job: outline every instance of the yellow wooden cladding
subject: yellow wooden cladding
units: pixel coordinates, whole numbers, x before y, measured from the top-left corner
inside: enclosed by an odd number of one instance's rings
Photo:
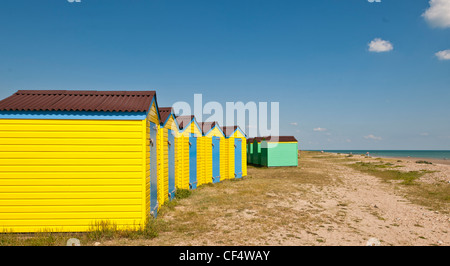
[[[197,182],[197,186],[200,186],[206,183],[205,177],[204,152],[204,137],[197,137]]]
[[[242,158],[242,176],[247,176],[247,150],[246,137],[244,136],[240,130],[236,130],[233,134],[232,137],[235,138],[240,138],[242,141],[241,149],[242,151],[241,160]]]
[[[229,152],[228,146],[228,142],[226,138],[221,138],[220,143],[220,180],[222,181],[226,179],[228,179],[229,160],[228,156]]]
[[[228,151],[228,173],[227,177],[228,179],[232,179],[235,178],[235,142],[234,137],[231,137],[226,139],[227,141],[228,147],[227,145]]]
[[[218,137],[224,137],[223,133],[221,132],[217,126],[216,126],[211,130],[210,130],[206,136],[209,137],[215,136]]]
[[[175,182],[176,188],[183,189],[189,189],[189,137],[181,136],[176,137],[176,150],[177,148],[176,155],[176,178]]]
[[[212,138],[208,137],[203,137],[204,141],[203,158],[204,158],[203,162],[204,166],[204,179],[206,184],[211,183],[212,183],[212,176],[213,178],[212,169]]]
[[[190,126],[185,127],[182,132],[179,132],[185,137],[189,137],[191,133],[196,134],[197,137],[201,137],[202,136],[202,132],[198,125],[194,122],[196,121],[192,121],[189,125]]]
[[[164,181],[163,160],[164,151],[163,138],[163,129],[162,129],[158,127],[157,134],[157,142],[156,146],[157,150],[157,193],[158,203],[158,207],[159,209],[164,202]]]
[[[163,123],[165,122],[164,127],[161,126],[160,130],[162,135],[161,142],[158,148],[160,150],[160,154],[162,154],[162,167],[159,172],[162,175],[163,185],[160,193],[158,190],[158,194],[159,200],[160,205],[169,200],[169,190],[168,186],[169,180],[169,164],[168,151],[169,147],[168,145],[169,129],[172,130],[172,134],[176,136],[176,132],[178,131],[176,124],[173,118],[173,116],[169,116],[166,122],[162,121]],[[175,139],[175,143],[170,144],[175,146],[175,152],[176,154],[177,144]],[[177,170],[175,166],[175,180],[177,175]]]
[[[149,211],[149,167],[148,132],[145,121],[67,120],[25,120],[1,119],[0,124],[0,230],[16,232],[33,232],[46,230],[55,231],[86,231],[97,222],[107,220],[121,228],[133,228],[144,225]]]

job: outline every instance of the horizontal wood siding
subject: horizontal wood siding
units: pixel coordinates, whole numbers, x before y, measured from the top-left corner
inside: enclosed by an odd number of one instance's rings
[[[19,232],[33,232],[45,230],[58,231],[86,231],[97,221],[107,220],[121,228],[143,225],[146,221],[149,166],[147,162],[147,134],[145,121],[69,120],[17,120],[1,119],[0,124],[0,230]]]

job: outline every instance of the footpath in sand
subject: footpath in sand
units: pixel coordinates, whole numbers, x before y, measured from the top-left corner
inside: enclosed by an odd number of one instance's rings
[[[264,245],[365,245],[370,238],[377,238],[383,246],[392,245],[450,245],[448,230],[450,229],[449,210],[450,165],[430,164],[418,164],[413,161],[393,159],[366,158],[359,155],[352,156],[314,152],[302,152],[298,167],[266,168],[248,167],[248,176],[240,180],[226,180],[220,183],[203,186],[192,192],[190,197],[178,200],[174,206],[164,206],[157,219],[162,228],[157,237],[149,240],[118,239],[105,241],[101,245]],[[425,173],[411,185],[404,185],[396,181],[387,181],[350,166],[358,162],[388,163],[387,168],[405,172],[412,171],[421,171]],[[422,186],[436,187],[444,195],[436,206],[426,205],[435,199],[427,197],[427,204],[418,204],[414,197],[407,194],[409,189],[418,189]],[[425,194],[438,193],[431,190]]]

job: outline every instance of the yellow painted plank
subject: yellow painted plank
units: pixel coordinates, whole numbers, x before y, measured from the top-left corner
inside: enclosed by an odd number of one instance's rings
[[[53,192],[49,193],[0,193],[0,200],[15,199],[93,199],[110,198],[114,199],[125,198],[133,198],[140,199],[142,195],[141,196],[141,192]]]
[[[26,172],[17,170],[19,171],[13,172],[5,172],[1,173],[1,180],[10,179],[15,179],[19,180],[23,178],[26,179],[43,179],[41,178],[49,179],[53,178],[58,179],[88,179],[92,178],[101,179],[119,179],[126,178],[132,179],[137,178],[142,179],[142,171],[126,172],[113,172],[107,171],[101,172],[87,171],[84,169],[82,169],[86,171],[70,172],[65,172],[61,171],[55,172],[42,171],[36,172],[38,171],[30,169]]]
[[[141,145],[141,139],[105,139],[101,138],[97,139],[70,138],[25,138],[27,139],[21,138],[0,138],[0,145],[50,145],[110,145]]]
[[[142,145],[0,145],[0,152],[8,152],[13,151],[17,152],[40,151],[44,152],[47,151],[63,152],[76,151],[91,151],[98,152],[102,151],[107,152],[125,152],[142,151]]]
[[[25,152],[9,151],[11,152],[0,152],[0,159],[55,159],[61,158],[70,159],[123,159],[136,159],[143,158],[142,152],[76,152],[72,151],[60,152],[43,152],[39,151],[29,152],[31,151]]]
[[[140,219],[132,218],[125,218],[113,220],[107,218],[101,219],[94,219],[90,218],[82,219],[37,219],[33,220],[23,219],[18,219],[14,220],[10,219],[6,220],[0,220],[0,230],[2,226],[10,226],[15,228],[19,228],[22,226],[32,227],[37,226],[41,227],[42,226],[50,226],[55,229],[64,226],[87,226],[89,227],[94,225],[96,221],[100,222],[101,221],[109,221],[116,224],[121,225],[133,225],[133,223],[138,224],[141,222]]]
[[[118,199],[110,198],[93,198],[95,199],[87,198],[82,198],[56,199],[52,199],[43,198],[39,199],[7,199],[0,201],[0,206],[37,206],[100,206],[111,206],[120,205],[126,206],[137,205],[141,204],[141,199],[139,198],[130,199],[126,198],[116,198]]]
[[[56,213],[85,212],[89,213],[90,212],[141,212],[141,204],[136,205],[111,205],[97,206],[93,205],[87,206],[33,206],[35,205],[27,206],[4,206],[0,205],[0,214],[3,213]]]
[[[110,219],[125,218],[129,219],[132,218],[139,219],[141,216],[141,212],[132,212],[124,211],[122,212],[75,212],[53,213],[0,213],[0,220],[15,220],[26,219],[30,220],[39,219]]]
[[[49,124],[31,125],[33,126],[22,124],[3,124],[1,130],[4,131],[56,131],[63,132],[67,131],[76,132],[122,132],[139,132],[142,130],[140,125],[81,125],[73,126],[75,125],[53,124]]]
[[[98,132],[89,131],[83,132],[75,132],[71,130],[63,131],[34,131],[31,127],[29,130],[21,131],[2,131],[0,128],[0,138],[73,138],[82,138],[89,139],[87,138],[106,139],[133,139],[140,138],[143,132],[106,132],[108,131]]]
[[[76,120],[68,119],[64,120],[60,119],[0,119],[0,125],[9,124],[15,124],[38,125],[46,124],[67,125],[137,125],[141,126],[141,121],[133,120]]]
[[[138,192],[143,190],[139,185],[89,185],[88,186],[64,185],[48,186],[44,185],[30,186],[26,185],[18,186],[8,186],[0,185],[0,193],[43,193],[66,192],[127,192]]]
[[[60,186],[70,185],[71,186],[110,186],[114,185],[127,186],[133,185],[134,186],[143,184],[141,178],[127,179],[105,179],[107,178],[99,179],[88,178],[72,179],[39,179],[41,178],[29,179],[24,178],[22,179],[10,179],[0,178],[0,187],[5,186]]]
[[[37,165],[41,166],[48,165],[62,165],[66,166],[71,165],[115,165],[139,165],[143,164],[142,159],[82,159],[67,159],[63,158],[57,159],[36,159],[0,159],[0,166],[4,165],[6,166],[19,165],[30,166]]]
[[[62,172],[82,172],[86,171],[90,172],[94,171],[103,172],[114,172],[118,171],[127,172],[140,172],[142,169],[140,165],[124,165],[126,166],[109,165],[105,166],[105,165],[94,166],[90,165],[84,165],[52,166],[32,165],[34,166],[28,165],[24,165],[6,166],[0,165],[0,172],[28,172],[26,171],[35,172],[47,171],[51,172],[55,171]]]

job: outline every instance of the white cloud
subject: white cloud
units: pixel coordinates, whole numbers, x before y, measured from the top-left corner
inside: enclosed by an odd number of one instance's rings
[[[322,128],[318,127],[319,128],[314,128],[313,131],[319,132],[323,132],[328,130],[326,128]]]
[[[374,52],[387,52],[393,50],[393,46],[391,42],[384,40],[383,40],[379,38],[376,38],[370,42],[369,45],[369,51]]]
[[[430,0],[429,3],[430,6],[422,15],[429,24],[433,27],[447,28],[450,27],[450,1],[448,0]]]
[[[347,144],[348,143],[351,143],[351,140],[350,139],[346,139]]]
[[[429,136],[429,133],[427,132],[423,132],[425,133],[421,133],[418,135],[423,136]]]
[[[364,136],[365,139],[378,140],[382,140],[382,138],[380,137],[375,136],[372,134],[367,135],[369,136]]]
[[[436,58],[437,56],[439,60],[450,60],[450,49],[446,50],[440,51],[436,53],[435,52]]]
[[[297,126],[299,124],[296,122],[291,122],[290,125]]]

